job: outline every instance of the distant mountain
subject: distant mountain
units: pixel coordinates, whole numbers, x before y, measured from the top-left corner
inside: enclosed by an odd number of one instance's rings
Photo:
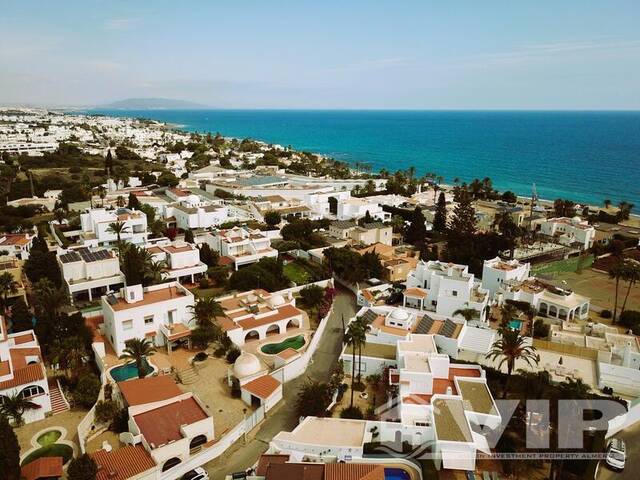
[[[174,99],[158,98],[130,98],[103,105],[92,107],[96,110],[100,109],[131,110],[169,110],[206,109],[211,107],[206,105],[200,104],[194,102]]]

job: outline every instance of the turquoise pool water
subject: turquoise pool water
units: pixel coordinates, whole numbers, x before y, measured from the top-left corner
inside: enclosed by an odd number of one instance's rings
[[[521,320],[513,319],[512,320],[508,322],[509,327],[514,330],[520,330],[522,323],[522,321]]]
[[[124,381],[129,379],[138,377],[138,370],[134,362],[116,367],[109,371],[109,373],[113,379],[117,382]],[[144,367],[146,374],[150,373],[152,369],[148,362],[144,361]]]
[[[411,478],[408,472],[403,469],[399,468],[384,468],[384,476],[385,480],[410,480]]]

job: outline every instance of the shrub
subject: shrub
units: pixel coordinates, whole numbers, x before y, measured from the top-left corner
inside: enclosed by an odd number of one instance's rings
[[[348,407],[343,409],[340,413],[340,417],[344,419],[364,419],[364,417],[363,413],[359,407],[355,406],[351,407]]]
[[[118,433],[129,431],[128,421],[129,417],[127,409],[125,408],[119,410],[112,423],[112,430]]]
[[[208,278],[204,277],[199,280],[199,288],[204,289],[206,289],[210,287],[211,285],[211,283]]]
[[[619,317],[619,323],[625,327],[632,328],[640,323],[640,311],[629,310],[625,310]]]
[[[240,356],[241,352],[238,348],[234,346],[227,351],[226,356],[226,360],[229,364],[234,363],[236,359]]]
[[[194,360],[200,362],[205,361],[208,357],[209,356],[205,353],[207,352],[199,352],[194,356]]]
[[[91,408],[96,403],[101,387],[101,383],[98,377],[93,374],[87,374],[80,378],[74,391],[73,392],[73,400],[79,405],[85,408]]]
[[[95,407],[95,417],[98,422],[104,423],[111,424],[115,419],[120,412],[119,406],[116,401],[110,400],[103,401],[98,401]]]
[[[216,358],[221,358],[224,356],[225,356],[227,350],[225,347],[221,346],[219,346],[219,347],[215,349],[213,353]]]
[[[608,319],[612,318],[612,312],[609,310],[602,310],[600,313],[600,317],[603,318]]]
[[[90,455],[85,453],[77,458],[72,459],[67,470],[67,477],[71,480],[90,480],[95,479],[98,471],[98,467],[94,459]]]
[[[543,320],[539,319],[534,322],[533,333],[534,338],[547,338],[549,335],[550,328]]]
[[[302,300],[307,307],[313,308],[317,306],[322,302],[324,295],[324,289],[317,285],[309,285],[304,288],[300,291],[300,295]]]

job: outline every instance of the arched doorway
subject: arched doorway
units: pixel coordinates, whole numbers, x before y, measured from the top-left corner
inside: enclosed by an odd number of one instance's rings
[[[557,307],[554,306],[554,305],[550,305],[552,306],[549,306],[548,315],[551,317],[557,317]]]
[[[254,340],[258,340],[260,338],[259,333],[255,330],[250,330],[245,336],[245,342]]]
[[[190,453],[192,454],[200,450],[203,445],[207,442],[207,440],[206,436],[201,434],[202,435],[198,435],[191,440],[189,448],[190,448]]]
[[[545,303],[540,303],[539,310],[540,315],[545,316],[547,316],[548,310],[547,304]]]
[[[277,324],[273,324],[269,326],[266,331],[266,336],[276,335],[280,333],[280,329],[278,325]]]
[[[286,326],[286,330],[289,330],[295,328],[299,328],[300,324],[299,320],[294,318],[293,318],[288,321]]]
[[[163,464],[162,471],[163,472],[164,472],[176,466],[181,463],[181,459],[177,457],[173,457],[169,459]]]

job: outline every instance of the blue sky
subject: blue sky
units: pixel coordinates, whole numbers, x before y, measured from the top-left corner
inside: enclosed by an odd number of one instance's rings
[[[442,109],[640,109],[640,4],[639,0],[441,1],[155,1],[78,1],[46,2],[1,0],[0,33],[0,103],[28,102],[38,104],[75,105],[98,104],[130,97],[164,97],[191,100],[222,108],[355,108]]]

